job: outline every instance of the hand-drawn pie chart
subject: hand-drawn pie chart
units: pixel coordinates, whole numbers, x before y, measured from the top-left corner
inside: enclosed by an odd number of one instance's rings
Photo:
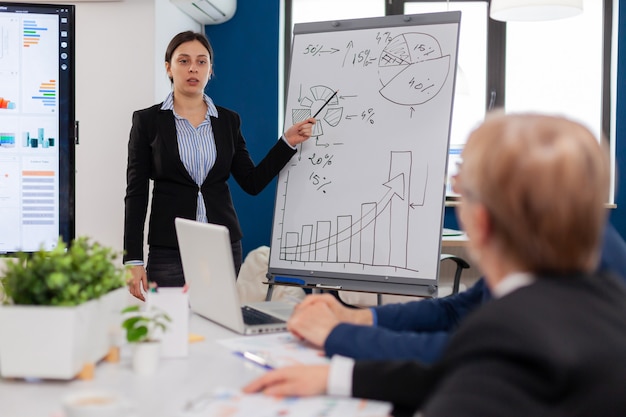
[[[381,54],[379,61],[379,74],[383,87],[379,90],[381,95],[391,102],[402,105],[417,105],[425,103],[437,95],[445,83],[450,69],[450,55],[442,56],[441,48],[437,40],[428,34],[411,32],[394,37],[384,49]]]
[[[341,120],[343,109],[339,104],[339,100],[335,93],[335,91],[328,87],[323,85],[318,85],[310,88],[310,96],[305,96],[300,99],[299,103],[303,108],[292,109],[292,121],[294,124],[312,117],[321,108],[321,112],[315,117],[319,120],[323,120],[329,125],[333,127],[337,126]],[[315,123],[311,136],[316,137],[323,135],[323,128],[321,123]]]

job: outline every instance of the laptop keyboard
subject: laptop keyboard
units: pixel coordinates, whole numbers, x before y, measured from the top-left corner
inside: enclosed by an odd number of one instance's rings
[[[242,311],[244,323],[247,325],[268,324],[279,323],[284,323],[284,320],[275,317],[255,309],[251,308],[248,306],[241,306]]]

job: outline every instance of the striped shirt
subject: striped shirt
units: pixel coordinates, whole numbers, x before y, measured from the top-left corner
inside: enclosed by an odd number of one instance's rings
[[[198,186],[198,191],[196,215],[196,220],[204,223],[208,222],[204,201],[201,190],[201,186],[215,163],[217,155],[215,142],[210,117],[218,117],[217,109],[211,99],[205,93],[203,97],[208,108],[205,116],[205,120],[196,128],[186,119],[177,114],[174,109],[174,99],[173,92],[170,92],[160,108],[163,110],[171,110],[175,117],[175,123],[176,127],[178,148],[181,160],[190,175]]]

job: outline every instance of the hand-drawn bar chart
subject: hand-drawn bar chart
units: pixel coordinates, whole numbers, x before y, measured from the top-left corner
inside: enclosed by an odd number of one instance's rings
[[[345,214],[338,215],[333,219],[319,220],[314,223],[302,224],[300,229],[283,231],[282,238],[280,260],[299,262],[347,263],[377,266],[389,266],[406,269],[410,269],[407,262],[407,242],[409,226],[409,213],[411,201],[410,190],[416,185],[412,184],[412,153],[408,151],[395,151],[390,153],[390,164],[389,175],[382,184],[389,190],[377,201],[367,201],[360,203],[357,215]],[[423,191],[426,187],[427,169],[425,164],[418,169],[419,176],[417,188]],[[423,204],[423,195],[418,204]],[[289,186],[287,178],[285,188]]]

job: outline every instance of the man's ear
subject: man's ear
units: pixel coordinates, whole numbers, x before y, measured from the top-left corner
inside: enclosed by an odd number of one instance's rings
[[[490,242],[492,233],[492,220],[489,212],[485,206],[481,204],[476,204],[471,214],[474,227],[472,239],[477,247],[484,247]]]

